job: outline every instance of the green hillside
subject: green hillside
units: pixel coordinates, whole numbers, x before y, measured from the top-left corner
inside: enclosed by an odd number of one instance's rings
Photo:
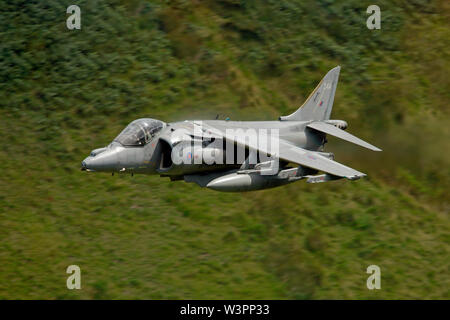
[[[377,0],[382,12],[381,30],[366,29],[366,9],[374,1],[286,0],[157,1],[137,0],[84,1],[60,0],[6,0],[0,2],[0,164],[0,299],[450,299],[450,227],[449,216],[450,160],[449,143],[450,60],[449,1]],[[80,171],[80,163],[92,149],[107,145],[129,121],[147,116],[169,122],[186,119],[230,118],[234,120],[272,120],[295,111],[329,69],[337,65],[342,67],[332,118],[349,121],[348,131],[384,149],[382,153],[373,153],[330,137],[326,149],[335,152],[337,160],[368,174],[367,178],[352,182],[344,180],[310,186],[303,181],[270,190],[233,194],[221,193],[182,182],[172,182],[159,176],[94,174]],[[65,269],[73,263],[82,267],[82,290],[67,290]],[[73,3],[81,7],[82,30],[68,30],[66,8]],[[381,268],[381,290],[366,289],[366,268],[373,263]]]

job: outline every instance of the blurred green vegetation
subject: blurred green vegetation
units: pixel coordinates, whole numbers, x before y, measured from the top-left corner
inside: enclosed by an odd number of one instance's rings
[[[371,1],[290,0],[150,1],[4,0],[0,4],[0,130],[2,175],[0,181],[0,299],[143,299],[215,299],[379,299],[450,299],[449,288],[449,150],[449,3],[445,1],[376,1],[382,11],[382,30],[367,30],[365,10]],[[310,186],[302,182],[274,189],[240,194],[219,193],[182,182],[171,182],[157,176],[112,176],[79,172],[80,161],[93,149],[108,144],[128,122],[140,117],[152,117],[167,121],[214,118],[218,112],[221,118],[271,120],[294,111],[328,70],[339,64],[342,68],[332,118],[348,120],[351,132],[381,147],[384,153],[372,153],[330,138],[328,150],[336,152],[336,159],[368,174],[368,178],[356,182],[340,181]],[[82,291],[66,290],[66,267],[72,263],[82,267]],[[365,269],[373,263],[382,267],[382,290],[367,291]],[[73,3],[81,6],[82,30],[66,29],[66,8]]]

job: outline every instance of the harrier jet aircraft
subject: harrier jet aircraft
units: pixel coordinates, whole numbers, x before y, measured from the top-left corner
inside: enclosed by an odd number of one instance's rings
[[[246,191],[270,188],[305,179],[309,184],[345,178],[355,180],[366,175],[335,161],[332,153],[323,152],[327,134],[375,151],[381,150],[345,131],[347,124],[344,120],[330,120],[333,103],[340,70],[339,66],[329,71],[299,109],[287,116],[281,116],[277,121],[239,121],[219,120],[186,121],[167,123],[154,119],[144,118],[133,121],[106,147],[93,150],[89,156],[82,162],[82,170],[99,172],[159,174],[172,180],[182,180],[196,183],[200,186],[220,191]]]

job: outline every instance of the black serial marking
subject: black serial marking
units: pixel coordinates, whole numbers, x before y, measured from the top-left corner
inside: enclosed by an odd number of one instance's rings
[[[314,98],[314,102],[316,102],[317,98],[320,93],[318,90]]]

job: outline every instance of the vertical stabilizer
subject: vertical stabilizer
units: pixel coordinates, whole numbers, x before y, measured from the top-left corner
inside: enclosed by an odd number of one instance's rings
[[[283,121],[299,121],[316,120],[318,121],[331,119],[330,118],[333,105],[335,93],[338,81],[340,70],[340,66],[337,66],[329,71],[310,95],[300,108],[290,115],[286,116],[281,116],[279,119]]]

